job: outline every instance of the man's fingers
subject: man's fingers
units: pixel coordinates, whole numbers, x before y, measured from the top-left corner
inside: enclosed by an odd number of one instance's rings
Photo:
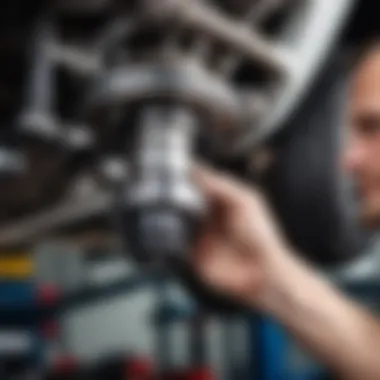
[[[223,175],[218,173],[212,169],[202,165],[196,165],[193,169],[193,177],[196,183],[200,186],[206,197],[211,199],[211,200],[223,203],[234,203],[235,201],[240,202],[244,198],[246,198],[246,192],[244,187],[226,175]]]
[[[213,242],[216,244],[210,244],[209,249],[198,256],[194,263],[196,271],[204,283],[212,288],[214,288],[223,293],[241,297],[246,297],[245,290],[254,291],[261,276],[257,269],[249,262],[245,265],[244,260],[234,249],[227,244]]]

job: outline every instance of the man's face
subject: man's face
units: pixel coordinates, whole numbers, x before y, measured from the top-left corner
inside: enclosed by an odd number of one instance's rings
[[[376,227],[380,226],[380,45],[370,51],[359,65],[355,73],[352,83],[349,102],[350,134],[346,150],[345,161],[346,166],[355,181],[358,197],[360,201],[360,215],[364,224],[370,227]]]

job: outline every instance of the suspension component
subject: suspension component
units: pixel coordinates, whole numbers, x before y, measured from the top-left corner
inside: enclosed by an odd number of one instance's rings
[[[169,257],[184,259],[189,248],[192,244],[202,211],[202,200],[190,180],[190,167],[192,159],[192,149],[197,130],[197,119],[186,107],[173,105],[156,105],[144,105],[139,111],[137,122],[137,138],[131,158],[130,176],[124,195],[125,208],[124,217],[124,230],[128,236],[128,241],[131,251],[141,260],[148,260],[163,261]]]
[[[27,90],[24,109],[21,114],[19,122],[19,127],[20,133],[24,136],[35,137],[49,141],[55,141],[59,140],[61,132],[57,125],[57,121],[55,117],[55,82],[56,74],[54,62],[49,55],[48,50],[51,43],[54,38],[54,27],[53,20],[42,20],[36,27],[34,39],[34,48],[32,62],[29,75],[30,81]]]

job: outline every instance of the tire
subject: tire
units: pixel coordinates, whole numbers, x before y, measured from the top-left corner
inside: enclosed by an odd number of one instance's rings
[[[287,234],[293,244],[311,260],[319,264],[341,264],[361,254],[368,240],[368,236],[360,227],[355,219],[355,204],[351,182],[341,166],[345,135],[344,121],[346,94],[350,70],[346,63],[347,59],[342,56],[329,64],[321,74],[320,79],[303,104],[292,118],[286,136],[277,137],[276,144],[277,152],[276,161],[266,176],[264,185]]]

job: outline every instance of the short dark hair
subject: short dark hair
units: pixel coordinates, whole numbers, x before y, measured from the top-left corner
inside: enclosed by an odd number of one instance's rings
[[[361,42],[356,46],[352,47],[349,51],[350,60],[352,68],[355,69],[364,59],[367,55],[377,47],[380,47],[380,37],[373,38],[371,37]]]
[[[380,27],[379,6],[378,2],[370,0],[357,1],[357,4],[350,21],[344,34],[344,44],[350,52],[351,61],[355,66],[359,64],[366,55],[378,45],[380,45]]]

